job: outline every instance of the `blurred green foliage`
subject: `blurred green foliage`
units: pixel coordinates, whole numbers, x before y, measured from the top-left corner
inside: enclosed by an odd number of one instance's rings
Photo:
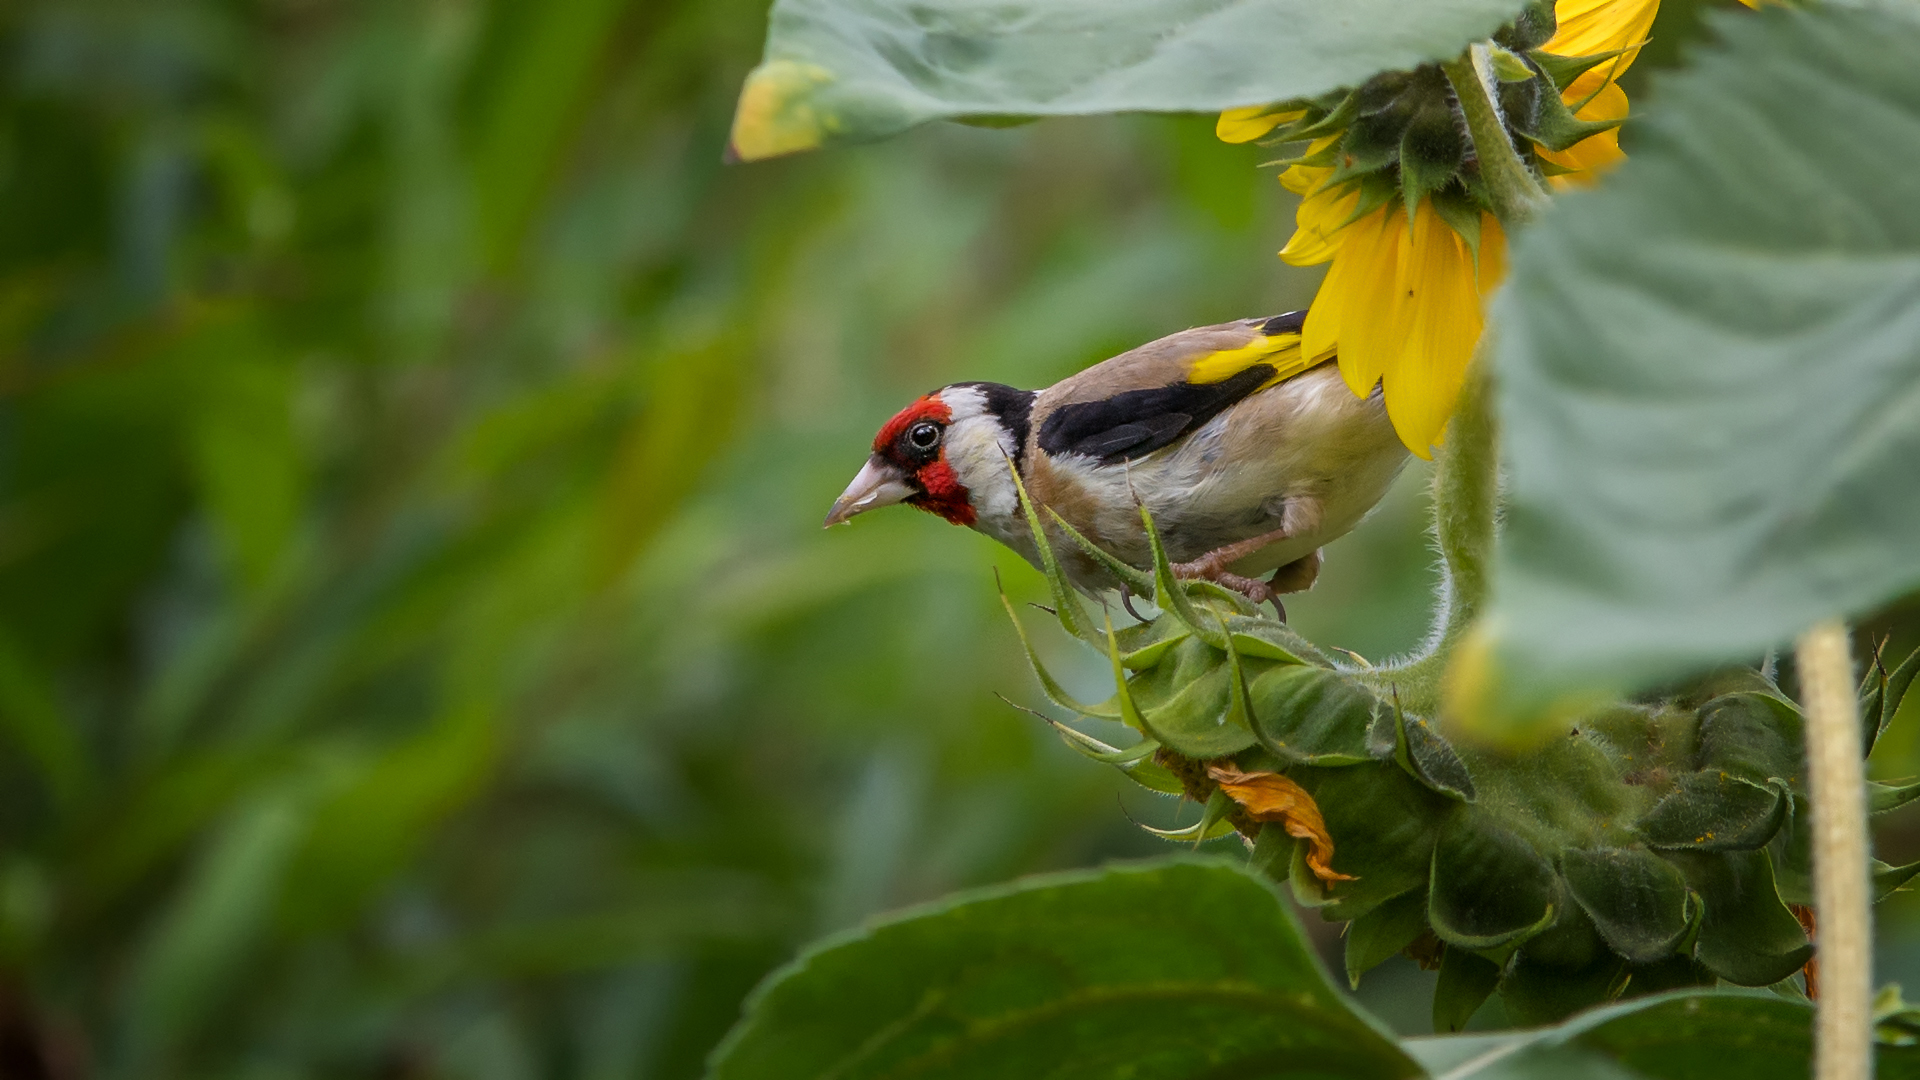
[[[824,535],[816,524],[880,422],[910,395],[960,377],[1039,384],[1170,329],[1304,305],[1313,279],[1275,261],[1291,212],[1247,150],[1218,145],[1206,120],[1086,121],[1009,131],[929,129],[888,145],[741,169],[720,161],[735,89],[757,56],[765,12],[757,0],[417,0],[23,0],[0,8],[0,1014],[0,1074],[63,1077],[692,1077],[759,975],[819,933],[958,886],[1161,848],[1129,825],[1112,776],[991,695],[1036,698],[991,586],[996,565],[1018,596],[1042,596],[1038,576],[987,540],[902,510]],[[1325,639],[1377,654],[1418,638],[1428,574],[1412,473],[1398,501],[1343,551],[1296,615]],[[1166,821],[1178,809],[1127,795],[1132,812]],[[1063,673],[1089,661],[1055,641]]]

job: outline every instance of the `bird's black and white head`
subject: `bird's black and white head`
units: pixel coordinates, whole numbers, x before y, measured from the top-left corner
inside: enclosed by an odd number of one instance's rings
[[[950,385],[919,398],[891,418],[875,436],[870,458],[833,506],[824,523],[830,527],[876,507],[903,503],[934,513],[955,524],[978,527],[984,521],[1006,521],[1019,513],[1017,495],[1008,466],[1021,467],[1028,435],[1034,393],[994,383],[969,382]]]

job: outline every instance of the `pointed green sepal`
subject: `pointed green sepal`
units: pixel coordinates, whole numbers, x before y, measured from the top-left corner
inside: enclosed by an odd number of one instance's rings
[[[1257,168],[1285,168],[1297,165],[1308,167],[1331,167],[1337,165],[1340,159],[1339,147],[1335,144],[1329,144],[1316,151],[1297,155],[1272,159],[1258,164]]]
[[[1869,812],[1873,814],[1884,813],[1898,808],[1920,798],[1920,782],[1904,785],[1891,785],[1869,781],[1867,785]]]
[[[1196,638],[1190,640],[1171,662],[1139,677],[1132,688],[1138,690],[1147,733],[1176,753],[1198,761],[1234,755],[1255,745],[1255,735],[1245,726],[1227,722],[1231,706],[1228,668],[1218,660],[1220,654]]]
[[[1920,861],[1901,866],[1894,866],[1875,859],[1871,861],[1871,876],[1873,884],[1873,896],[1875,903],[1883,900],[1895,892],[1920,873]]]
[[[1501,966],[1468,950],[1448,945],[1443,957],[1432,1003],[1432,1022],[1435,1033],[1451,1033],[1463,1029],[1472,1016],[1491,995],[1501,979]]]
[[[1698,961],[1724,980],[1743,986],[1768,986],[1790,976],[1804,965],[1814,950],[1799,923],[1778,896],[1770,859],[1765,851],[1720,853],[1672,852],[1662,855],[1682,872],[1691,888],[1703,900],[1703,916],[1694,952]]]
[[[1434,192],[1430,197],[1434,210],[1447,225],[1466,242],[1477,263],[1480,247],[1483,212],[1460,185],[1453,185]]]
[[[1395,726],[1394,758],[1397,764],[1422,785],[1451,799],[1466,803],[1475,802],[1476,791],[1470,774],[1464,762],[1450,744],[1434,730],[1426,719],[1418,717],[1408,718],[1401,708],[1396,694],[1392,703]]]
[[[999,595],[1004,608],[1013,622],[1022,647],[1046,697],[1056,706],[1086,717],[1110,720],[1123,720],[1119,710],[1105,705],[1087,705],[1076,700],[1052,677],[1038,657],[1011,602],[1005,594],[1004,589],[1000,589]]]
[[[1154,581],[1153,575],[1140,570],[1118,559],[1088,539],[1070,525],[1055,511],[1050,507],[1046,511],[1056,527],[1060,530],[1084,552],[1102,566],[1136,596],[1147,597],[1153,595]]]
[[[1227,817],[1239,806],[1224,790],[1216,787],[1206,802],[1200,823],[1201,829],[1200,841],[1224,835],[1233,829]]]
[[[1344,953],[1344,963],[1350,986],[1357,990],[1364,973],[1402,951],[1427,930],[1427,899],[1423,891],[1416,889],[1387,900],[1372,910],[1352,920],[1347,930]]]
[[[1877,656],[1874,669],[1868,676],[1875,684],[1869,695],[1874,699],[1874,712],[1869,717],[1863,701],[1863,732],[1866,749],[1869,753],[1898,713],[1912,685],[1920,675],[1920,648],[1916,650],[1891,673],[1886,673]]]
[[[1526,82],[1536,77],[1539,73],[1521,56],[1499,45],[1494,45],[1489,48],[1489,57],[1494,75],[1500,82]]]
[[[1116,687],[1114,702],[1118,705],[1121,721],[1136,730],[1144,733],[1148,728],[1132,697],[1110,616],[1105,616],[1106,638],[1112,673]]]
[[[1159,748],[1159,742],[1147,737],[1127,748],[1117,748],[1057,720],[1043,717],[1069,747],[1087,758],[1106,764],[1117,765],[1131,765],[1151,757]]]
[[[1258,608],[1243,594],[1211,581],[1197,580],[1183,580],[1184,590],[1190,598],[1226,605],[1236,615],[1244,617],[1258,615]]]
[[[1556,36],[1558,25],[1558,17],[1554,0],[1535,0],[1520,11],[1510,23],[1496,31],[1492,36],[1493,42],[1502,47],[1524,54],[1544,45]]]
[[[1410,227],[1420,201],[1451,184],[1465,161],[1468,147],[1450,106],[1443,99],[1427,102],[1414,116],[1402,134],[1399,155],[1402,200]]]
[[[1306,666],[1303,660],[1288,650],[1264,638],[1229,629],[1229,639],[1240,655],[1251,658],[1271,660],[1291,664]]]
[[[1640,47],[1644,41],[1619,49],[1591,54],[1568,56],[1549,53],[1541,49],[1530,50],[1527,55],[1553,83],[1557,91],[1563,92],[1578,77],[1600,64]]]
[[[1278,882],[1287,878],[1298,841],[1288,833],[1280,823],[1268,822],[1261,824],[1248,860],[1248,869],[1263,876],[1272,881]]]
[[[1560,888],[1552,865],[1524,840],[1499,822],[1493,814],[1471,806],[1442,829],[1432,856],[1428,920],[1438,936],[1452,946],[1478,950],[1517,945],[1551,926],[1560,903]]]
[[[1203,618],[1178,580],[1174,577],[1171,565],[1150,512],[1142,503],[1138,509],[1148,538],[1154,563],[1154,604],[1164,612],[1171,614],[1204,642],[1217,649],[1225,648],[1225,634],[1212,626],[1214,620]]]
[[[1305,638],[1285,624],[1270,618],[1258,617],[1230,616],[1226,621],[1229,632],[1233,634],[1243,656],[1305,664],[1330,669],[1335,666],[1330,658]]]
[[[1056,616],[1069,633],[1098,647],[1100,638],[1080,603],[1078,594],[1067,581],[1036,508],[1029,496],[1022,479],[1009,458],[1008,466],[1015,485],[1018,498],[1028,524],[1055,606]]]
[[[1230,797],[1216,789],[1205,805],[1201,819],[1192,825],[1180,829],[1164,830],[1141,824],[1141,829],[1169,841],[1199,843],[1223,836],[1233,831],[1233,825],[1226,819],[1234,805]]]
[[[1539,94],[1538,104],[1529,123],[1515,122],[1516,130],[1544,148],[1556,152],[1564,151],[1588,138],[1620,126],[1624,118],[1604,121],[1579,120],[1574,114],[1574,108],[1567,105],[1558,94]]]
[[[1253,732],[1253,716],[1240,656],[1224,626],[1224,622],[1220,622],[1221,636],[1225,645],[1227,676],[1229,695],[1225,721],[1243,728],[1249,732]]]
[[[1277,130],[1270,139],[1275,143],[1307,141],[1337,132],[1348,126],[1359,113],[1360,96],[1357,91],[1344,95],[1339,102],[1315,120],[1312,112],[1298,120]]]
[[[1674,954],[1695,923],[1692,896],[1681,873],[1670,863],[1642,847],[1569,849],[1561,855],[1561,872],[1569,890],[1611,950],[1632,963],[1654,963]]]
[[[1761,786],[1777,783],[1805,790],[1805,720],[1795,706],[1772,694],[1741,691],[1714,697],[1699,708],[1696,757],[1700,770],[1726,772]]]
[[[1786,823],[1790,798],[1782,785],[1757,784],[1720,770],[1705,770],[1684,776],[1676,788],[1653,807],[1637,826],[1641,836],[1649,846],[1661,849],[1723,852],[1750,851],[1767,845]]]
[[[1123,666],[1132,671],[1143,671],[1155,667],[1170,650],[1189,638],[1192,634],[1182,631],[1174,635],[1164,638],[1130,652],[1122,654],[1121,661]]]

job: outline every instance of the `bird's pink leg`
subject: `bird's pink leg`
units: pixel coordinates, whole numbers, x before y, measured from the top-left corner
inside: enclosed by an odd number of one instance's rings
[[[1227,567],[1269,545],[1290,538],[1290,529],[1284,527],[1219,548],[1193,560],[1175,564],[1171,568],[1175,578],[1209,580],[1242,593],[1256,604],[1267,602],[1274,594],[1266,582],[1229,572]]]
[[[1194,560],[1172,565],[1175,578],[1210,580],[1243,593],[1256,604],[1271,600],[1279,607],[1277,596],[1284,592],[1301,591],[1311,586],[1317,575],[1320,560],[1318,551],[1279,568],[1270,583],[1231,573],[1227,567],[1275,543],[1314,532],[1320,524],[1321,506],[1313,498],[1289,498],[1282,515],[1282,524],[1279,528],[1216,549]]]

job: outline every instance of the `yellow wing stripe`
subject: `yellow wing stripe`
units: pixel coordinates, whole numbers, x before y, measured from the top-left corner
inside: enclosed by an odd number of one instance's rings
[[[1213,352],[1197,360],[1187,374],[1187,382],[1194,384],[1210,384],[1224,381],[1257,364],[1269,364],[1275,368],[1275,374],[1255,390],[1267,388],[1312,368],[1334,356],[1334,350],[1328,349],[1320,356],[1307,356],[1301,348],[1302,336],[1296,332],[1259,337],[1249,344],[1238,348]]]

